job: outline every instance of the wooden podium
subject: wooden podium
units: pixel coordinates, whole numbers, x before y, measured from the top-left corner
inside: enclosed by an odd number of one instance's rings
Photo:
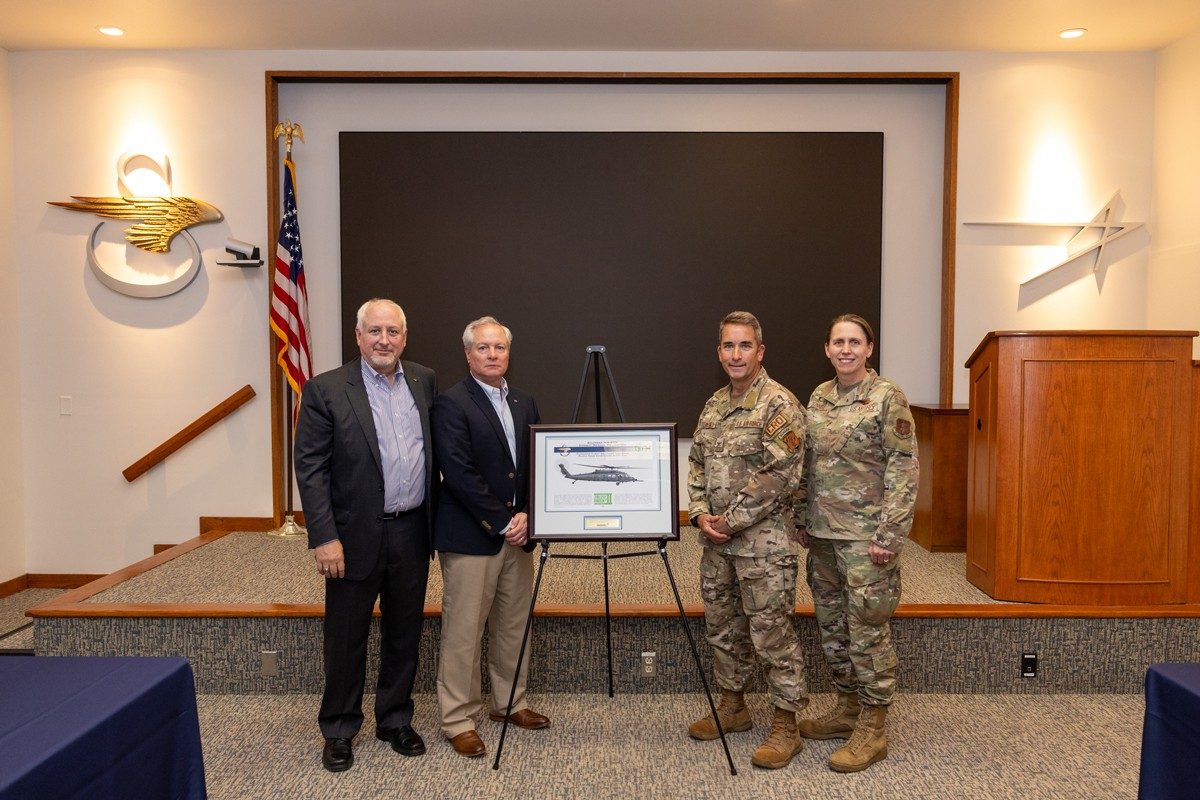
[[[1192,406],[1192,331],[1031,331],[987,333],[966,364],[970,371],[966,573],[970,581],[993,598],[1016,601],[1090,605],[1142,605],[1195,602],[1189,595],[1189,546],[1189,524]]]

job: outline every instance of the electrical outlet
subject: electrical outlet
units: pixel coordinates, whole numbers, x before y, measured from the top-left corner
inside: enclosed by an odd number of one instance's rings
[[[280,673],[279,664],[279,655],[278,651],[261,651],[261,675],[264,677],[278,677]]]
[[[657,676],[657,659],[656,652],[652,651],[643,651],[641,654],[641,660],[640,664],[639,675],[645,678]]]
[[[62,395],[59,398],[59,415],[67,416],[72,414],[72,396]]]
[[[1038,667],[1038,656],[1036,652],[1023,652],[1021,658],[1021,678],[1033,678],[1037,677]]]

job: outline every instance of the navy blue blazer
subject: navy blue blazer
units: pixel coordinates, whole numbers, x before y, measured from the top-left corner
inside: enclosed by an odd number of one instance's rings
[[[367,576],[378,559],[383,532],[383,478],[379,443],[361,371],[361,359],[357,359],[308,380],[302,393],[294,442],[294,466],[311,549],[336,538],[341,540],[344,549],[347,579],[359,580]],[[432,543],[432,517],[436,506],[437,474],[431,442],[430,411],[438,387],[434,371],[414,362],[402,361],[402,367],[417,407],[423,437],[426,474],[424,513]]]
[[[481,555],[495,555],[506,543],[501,533],[515,514],[526,510],[529,490],[529,426],[541,422],[535,401],[531,396],[510,386],[507,401],[513,418],[517,456],[514,464],[500,420],[490,400],[474,378],[469,376],[435,398],[431,422],[435,450],[443,478],[434,530],[434,547],[437,551]]]

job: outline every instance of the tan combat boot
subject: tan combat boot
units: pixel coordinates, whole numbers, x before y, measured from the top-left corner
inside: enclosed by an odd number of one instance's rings
[[[885,727],[888,706],[870,705],[861,709],[856,727],[847,744],[833,752],[829,759],[829,765],[832,770],[843,773],[862,771],[875,762],[886,759],[888,748]]]
[[[748,731],[753,725],[749,712],[745,704],[743,693],[722,689],[716,705],[722,728],[725,733]],[[689,737],[697,740],[706,741],[720,738],[714,719],[709,715],[693,723],[688,730]]]
[[[795,712],[775,707],[772,727],[767,737],[753,754],[751,760],[754,765],[765,768],[776,769],[786,766],[803,748],[803,740],[798,733]]]
[[[808,739],[823,740],[839,738],[848,739],[854,730],[859,716],[860,706],[857,693],[846,693],[839,690],[837,703],[829,713],[817,719],[807,718],[798,720],[797,726],[801,736]]]

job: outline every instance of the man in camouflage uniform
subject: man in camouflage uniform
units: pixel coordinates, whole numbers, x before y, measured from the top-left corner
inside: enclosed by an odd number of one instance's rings
[[[700,416],[689,458],[689,517],[702,534],[701,593],[705,608],[706,636],[714,651],[714,673],[720,696],[717,712],[723,731],[747,731],[753,726],[742,694],[755,672],[755,654],[763,662],[774,715],[771,731],[752,756],[752,764],[769,768],[785,767],[803,747],[795,716],[809,703],[802,656],[793,620],[799,549],[791,538],[794,495],[800,486],[805,432],[805,411],[790,391],[769,378],[761,364],[765,350],[759,321],[749,312],[731,312],[720,324],[718,357],[731,382],[709,398]],[[689,735],[702,741],[719,737],[715,721],[709,715],[689,726]]]
[[[807,502],[798,504],[796,539],[809,548],[807,569],[822,646],[839,695],[837,706],[825,718],[800,720],[800,734],[811,739],[850,738],[849,742],[830,756],[829,767],[842,772],[858,771],[887,756],[885,720],[895,689],[897,661],[888,622],[900,599],[899,554],[911,527],[917,490],[918,464],[913,420],[907,400],[899,387],[866,368],[863,358],[860,382],[849,385],[835,378],[814,390],[808,408],[808,441],[805,472]],[[855,318],[854,326],[863,330],[866,339],[874,339],[865,322]],[[863,341],[862,350],[869,356],[874,341]]]

